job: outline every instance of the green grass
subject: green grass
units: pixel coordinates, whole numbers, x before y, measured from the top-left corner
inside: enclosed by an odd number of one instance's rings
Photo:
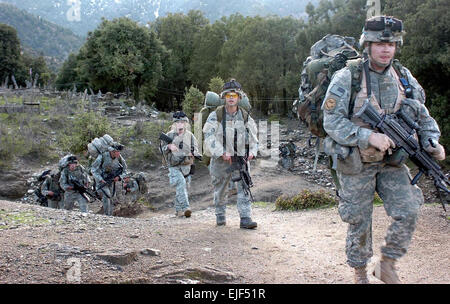
[[[13,227],[26,225],[27,226],[39,226],[49,224],[50,220],[42,218],[36,217],[32,212],[28,211],[19,212],[15,211],[10,211],[0,210],[0,221],[5,224],[0,226],[0,230],[9,228]]]

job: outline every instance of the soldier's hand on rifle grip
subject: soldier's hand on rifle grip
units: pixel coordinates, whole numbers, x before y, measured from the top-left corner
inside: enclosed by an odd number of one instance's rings
[[[222,156],[222,158],[224,161],[229,163],[230,165],[232,162],[231,155],[227,154],[229,153],[224,153]]]
[[[49,196],[53,197],[54,196],[54,192],[52,191],[48,191],[47,196]]]
[[[380,133],[372,132],[369,137],[368,140],[370,145],[383,152],[384,152],[390,148],[395,148],[395,144],[389,137],[384,134]]]
[[[172,152],[177,152],[178,150],[178,148],[173,144],[169,144],[168,147]]]
[[[114,178],[114,182],[116,182],[120,180],[120,178],[121,177],[117,176]]]
[[[435,143],[435,147],[431,146],[433,145],[431,144],[426,147],[424,147],[425,151],[429,152],[436,160],[444,160],[446,156],[444,147],[440,144],[439,143]]]
[[[248,157],[248,159],[249,161],[253,159],[254,157],[254,156],[251,152]]]

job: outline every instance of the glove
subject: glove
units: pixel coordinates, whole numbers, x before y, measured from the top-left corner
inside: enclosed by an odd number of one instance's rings
[[[426,151],[432,155],[436,160],[444,160],[446,156],[445,154],[445,150],[443,146],[434,140],[430,139],[429,140],[430,144],[428,146],[424,147],[425,151]]]
[[[372,132],[369,137],[368,140],[369,144],[382,152],[384,152],[390,148],[395,148],[395,143],[387,136],[385,134]]]

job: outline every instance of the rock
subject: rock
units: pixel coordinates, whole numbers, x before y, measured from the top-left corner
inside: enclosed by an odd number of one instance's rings
[[[127,251],[117,250],[113,249],[106,252],[104,252],[97,254],[97,258],[98,257],[112,264],[120,265],[124,266],[129,264],[136,260],[137,260],[137,252],[135,251]]]
[[[4,172],[0,174],[0,196],[12,199],[19,199],[23,197],[27,193],[28,189],[27,183],[27,179],[16,172]]]
[[[143,255],[150,256],[160,256],[160,250],[152,249],[143,249],[139,252]]]

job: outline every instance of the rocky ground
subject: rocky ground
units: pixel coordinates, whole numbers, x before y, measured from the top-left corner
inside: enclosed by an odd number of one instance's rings
[[[175,191],[168,184],[167,169],[157,166],[147,171],[149,191],[146,197],[150,203],[136,208],[123,204],[116,206],[116,216],[108,217],[101,214],[101,202],[94,202],[89,205],[90,212],[85,214],[77,211],[55,210],[34,205],[32,195],[16,200],[0,200],[0,283],[245,283],[352,283],[352,271],[345,263],[345,246],[346,224],[340,220],[336,207],[296,212],[275,211],[274,201],[282,194],[294,195],[304,189],[323,190],[333,194],[334,188],[324,157],[319,158],[317,170],[313,171],[314,148],[307,146],[308,133],[292,119],[281,126],[281,141],[293,140],[297,147],[294,166],[288,170],[279,166],[267,166],[267,159],[262,158],[252,162],[253,194],[255,201],[253,205],[253,217],[258,223],[258,229],[250,231],[239,229],[239,219],[235,204],[230,203],[227,213],[227,226],[217,228],[212,204],[212,187],[206,166],[198,166],[189,191],[193,214],[191,218],[175,218],[172,203]],[[408,253],[398,264],[400,278],[404,283],[450,283],[449,261],[450,229],[448,216],[439,205],[430,180],[423,178],[421,184],[427,202],[421,209],[418,225]],[[371,268],[375,262],[387,228],[390,222],[382,206],[375,206],[373,220],[373,240],[375,257],[371,261]],[[29,179],[22,187],[29,187],[33,181],[32,175],[43,168],[38,167],[18,172]],[[371,283],[380,283],[376,278],[370,277]]]

